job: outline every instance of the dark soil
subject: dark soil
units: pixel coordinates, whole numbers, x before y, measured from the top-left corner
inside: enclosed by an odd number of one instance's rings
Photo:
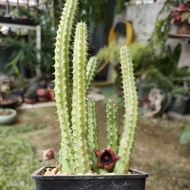
[[[143,171],[149,173],[147,180],[146,190],[190,190],[190,143],[182,146],[179,142],[179,137],[187,122],[180,120],[157,118],[158,119],[146,118],[140,116],[138,126],[135,145],[134,151],[132,157],[131,168]],[[42,158],[42,150],[53,147],[57,154],[59,148],[60,140],[60,134],[59,125],[57,121],[56,110],[54,106],[49,108],[42,108],[26,110],[19,110],[18,122],[27,123],[31,122],[48,126],[45,129],[32,132],[31,135],[33,143],[36,145],[39,154]],[[106,134],[105,129],[105,113],[101,110],[105,110],[103,102],[97,102],[97,106],[98,120],[100,132],[100,144],[101,148],[105,147]],[[123,110],[120,109],[120,124],[122,121]]]

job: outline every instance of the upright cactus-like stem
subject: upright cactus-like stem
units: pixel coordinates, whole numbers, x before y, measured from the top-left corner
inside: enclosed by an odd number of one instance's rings
[[[113,98],[109,98],[106,105],[106,110],[107,126],[107,144],[108,148],[112,148],[112,149],[116,154],[118,150],[119,137],[118,128],[118,107]]]
[[[96,57],[91,57],[87,64],[86,73],[86,88],[87,92],[89,91],[92,80],[93,81],[95,74],[95,73],[97,66],[97,62],[98,64],[97,59]]]
[[[128,172],[129,168],[130,160],[132,151],[134,144],[135,133],[137,124],[138,107],[137,102],[137,95],[134,76],[133,69],[133,65],[131,60],[131,56],[129,50],[126,46],[125,46],[121,48],[120,52],[121,62],[121,66],[123,82],[124,102],[125,110],[123,128],[124,126],[124,129],[120,142],[119,150],[118,155],[122,158],[116,163],[115,167],[114,172],[120,174],[124,174]]]
[[[78,0],[67,0],[64,7],[61,18],[57,34],[55,49],[55,95],[56,103],[58,118],[60,124],[62,141],[61,142],[61,147],[59,155],[60,159],[60,163],[62,164],[62,170],[69,173],[72,172],[73,164],[73,155],[71,147],[71,133],[72,135],[71,126],[71,89],[69,81],[70,79],[69,72],[70,74],[69,65],[69,53],[71,34],[76,10],[78,2]]]
[[[59,154],[59,160],[62,166],[62,171],[67,173],[76,174],[80,173],[84,174],[90,172],[92,167],[95,171],[99,171],[93,168],[96,162],[93,155],[94,151],[98,159],[97,166],[103,167],[109,171],[115,166],[114,172],[117,174],[123,174],[127,172],[129,168],[129,163],[133,146],[137,120],[137,97],[133,72],[133,67],[129,51],[127,47],[122,47],[120,52],[121,56],[121,63],[123,83],[125,111],[124,120],[124,129],[120,143],[119,148],[117,147],[118,141],[117,107],[112,100],[108,100],[107,109],[107,122],[108,128],[107,130],[108,136],[107,136],[109,148],[102,151],[98,150],[98,133],[95,110],[95,102],[90,99],[87,105],[87,94],[90,88],[90,84],[94,77],[97,64],[96,58],[94,56],[87,62],[87,26],[82,22],[77,24],[74,39],[73,60],[72,69],[70,70],[69,56],[70,42],[73,23],[78,1],[79,0],[66,0],[65,6],[61,18],[57,34],[55,49],[55,95],[58,118],[61,130],[61,146]],[[74,71],[70,77],[71,70]],[[117,151],[119,156],[116,155]]]
[[[90,165],[90,158],[88,152],[88,146],[86,136],[87,138],[87,103],[86,78],[86,74],[87,52],[87,28],[85,24],[83,23],[78,23],[76,29],[76,31],[74,40],[74,44],[73,67],[73,86],[72,109],[72,117],[73,141],[73,146],[75,158],[75,165],[76,173],[81,173],[85,174],[91,170]]]
[[[95,167],[97,163],[97,160],[95,154],[94,155],[94,150],[98,150],[99,149],[98,140],[98,129],[96,117],[95,102],[93,99],[89,99],[88,102],[88,142],[89,150],[91,158],[92,164],[92,168],[96,168]],[[96,170],[98,169],[93,169]]]

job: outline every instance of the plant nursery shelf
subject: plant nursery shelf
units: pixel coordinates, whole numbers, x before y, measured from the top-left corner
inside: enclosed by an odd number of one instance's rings
[[[170,39],[171,38],[175,38],[188,39],[189,38],[190,40],[190,34],[169,34]]]
[[[15,19],[8,17],[0,17],[0,23],[9,24],[25,25],[30,26],[36,26],[37,25],[33,20],[25,19],[21,19],[15,18]]]

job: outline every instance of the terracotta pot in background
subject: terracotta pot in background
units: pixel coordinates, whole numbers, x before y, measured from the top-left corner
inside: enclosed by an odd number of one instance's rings
[[[39,102],[47,102],[49,100],[48,91],[49,90],[41,88],[37,90],[37,97]]]
[[[186,34],[190,34],[190,24],[186,22],[185,22],[180,26],[178,26],[177,33],[179,34],[183,34],[181,35]]]
[[[49,88],[47,89],[49,98],[50,101],[55,101],[55,93],[53,89]]]
[[[47,90],[48,92],[49,98],[51,101],[55,101],[55,94],[54,89],[55,85],[54,82],[49,82],[47,86]]]
[[[36,97],[24,97],[23,99],[25,103],[30,104],[35,104],[37,101]]]

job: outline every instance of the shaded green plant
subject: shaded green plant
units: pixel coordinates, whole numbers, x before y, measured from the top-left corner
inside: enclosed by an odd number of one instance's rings
[[[183,67],[179,67],[178,64],[181,51],[181,45],[179,44],[172,50],[170,46],[168,46],[164,48],[164,52],[157,54],[151,50],[151,48],[144,46],[136,51],[141,52],[139,55],[135,54],[133,58],[134,64],[135,62],[135,67],[136,75],[143,80],[145,80],[147,83],[154,84],[155,87],[162,89],[165,91],[169,91],[173,93],[175,93],[178,91],[182,91],[186,92],[185,87],[186,86],[181,85],[183,81],[187,81],[190,77],[190,73],[188,69],[189,68],[185,66]],[[143,57],[145,56],[145,54],[148,59],[146,60],[145,61]],[[155,76],[157,80],[155,82]]]
[[[26,76],[26,70],[30,70],[30,74],[32,71],[35,72],[34,70],[35,66],[39,65],[39,63],[36,55],[39,51],[36,49],[34,41],[29,42],[31,43],[27,43],[24,39],[19,39],[9,38],[5,38],[4,41],[6,44],[1,50],[0,59],[8,59],[6,65],[7,70],[8,68],[9,74],[9,75],[22,78],[21,77]]]
[[[24,97],[29,98],[36,98],[37,96],[36,89],[31,87],[29,88],[28,88],[24,94]]]
[[[111,45],[101,48],[97,54],[97,58],[100,60],[104,60],[109,61],[113,64],[115,64],[119,63],[120,59],[120,49],[122,46],[122,45],[114,43],[109,44]]]
[[[88,23],[89,25],[92,21],[96,26],[101,24],[105,24],[107,20],[107,15],[108,13],[107,8],[109,3],[108,2],[108,1],[101,0],[97,1],[84,0],[79,2],[79,6],[80,12],[77,13],[77,15],[78,19],[82,20]],[[124,10],[125,6],[124,4],[125,0],[117,0],[116,2],[115,0],[114,12],[115,14],[119,14],[120,13]]]

